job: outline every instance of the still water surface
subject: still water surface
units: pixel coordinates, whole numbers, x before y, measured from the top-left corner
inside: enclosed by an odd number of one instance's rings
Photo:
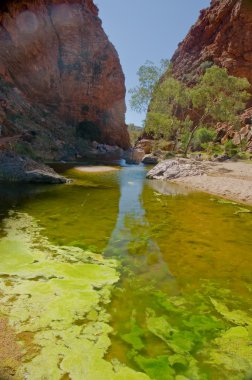
[[[252,218],[251,209],[201,193],[191,193],[173,184],[145,179],[146,169],[141,166],[129,166],[116,171],[103,173],[81,173],[69,168],[65,174],[74,180],[71,184],[51,186],[4,186],[0,187],[1,205],[0,275],[1,311],[16,332],[18,344],[22,347],[23,357],[16,369],[16,379],[132,380],[235,379],[252,379]]]

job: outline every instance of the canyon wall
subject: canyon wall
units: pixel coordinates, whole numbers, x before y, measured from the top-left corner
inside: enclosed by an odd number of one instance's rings
[[[205,72],[206,69],[214,64],[226,68],[231,75],[247,78],[252,85],[252,0],[212,0],[209,8],[202,10],[196,23],[190,30],[186,37],[179,45],[171,60],[173,67],[173,72],[175,77],[190,85],[195,84],[198,77]],[[252,96],[248,103],[248,108],[242,117],[243,126],[238,134],[228,123],[218,123],[217,127],[218,135],[222,143],[231,139],[235,145],[239,145],[240,138],[246,142],[246,149],[252,153]]]
[[[213,64],[227,68],[230,74],[235,76],[246,77],[252,85],[252,0],[212,0],[209,8],[202,10],[199,18],[195,25],[191,28],[188,34],[182,43],[180,43],[172,59],[174,75],[179,79],[181,79],[189,83],[193,83],[197,75],[201,74],[205,69]]]
[[[25,140],[43,158],[52,158],[56,159],[69,154],[82,154],[85,149],[85,140],[93,140],[112,145],[117,145],[126,149],[129,145],[129,139],[125,121],[125,81],[117,52],[104,33],[98,14],[98,10],[92,0],[17,0],[1,1],[0,10],[0,129],[2,140],[20,142],[20,138]]]

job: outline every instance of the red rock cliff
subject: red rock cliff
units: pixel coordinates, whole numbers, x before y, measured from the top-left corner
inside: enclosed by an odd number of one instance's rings
[[[83,137],[126,148],[130,145],[125,123],[125,90],[124,77],[117,53],[104,32],[98,14],[98,10],[92,0],[11,0],[1,2],[0,9],[0,122],[2,135],[8,135],[32,131],[34,139],[37,140],[37,148],[46,149],[43,144],[49,144],[56,152],[58,147],[70,145],[73,150]]]
[[[194,76],[201,72],[205,68],[213,63],[228,69],[229,73],[236,76],[245,77],[252,83],[252,0],[213,0],[209,8],[201,11],[200,17],[194,26],[193,26],[184,40],[179,46],[172,59],[175,76],[188,82],[193,82]]]

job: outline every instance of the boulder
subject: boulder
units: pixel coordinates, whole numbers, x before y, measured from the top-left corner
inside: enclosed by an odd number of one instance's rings
[[[145,155],[143,159],[142,158],[142,163],[148,165],[154,165],[158,164],[158,157],[155,156],[151,154],[147,154],[149,155]]]
[[[140,164],[144,156],[145,155],[144,150],[141,149],[131,148],[124,153],[123,157],[125,160],[127,164],[131,164],[136,165]]]
[[[69,182],[69,180],[59,175],[51,168],[41,163],[36,162],[29,158],[20,156],[12,152],[2,151],[0,154],[0,182],[17,182],[40,183],[47,183],[56,184],[65,183]]]
[[[202,175],[206,173],[208,169],[206,163],[199,161],[192,160],[180,158],[178,159],[173,159],[165,160],[156,165],[156,166],[147,173],[147,178],[152,179],[163,179],[168,180],[175,179],[183,177],[194,176]]]
[[[145,154],[150,154],[153,148],[154,144],[154,140],[146,139],[142,139],[138,141],[135,146],[135,149],[139,149],[144,151]]]

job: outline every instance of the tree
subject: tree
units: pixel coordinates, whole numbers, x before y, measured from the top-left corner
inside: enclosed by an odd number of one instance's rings
[[[191,106],[192,110],[196,116],[196,120],[190,134],[185,150],[185,154],[186,156],[194,135],[198,128],[211,128],[218,122],[226,122],[235,126],[238,131],[241,127],[240,114],[245,108],[247,102],[251,95],[247,91],[250,87],[248,80],[244,78],[239,78],[229,75],[226,69],[215,66],[207,69],[205,73],[199,80],[198,84],[191,89],[190,93],[192,104]]]
[[[183,131],[188,129],[192,126],[192,122],[186,113],[190,103],[189,90],[186,85],[172,77],[171,72],[169,72],[157,87],[153,90],[153,97],[149,107],[149,112],[148,112],[145,124],[145,130],[154,134],[155,138],[160,138],[171,139],[175,142],[174,146],[174,150],[176,150],[178,141]]]
[[[146,61],[146,63],[140,67],[137,73],[139,82],[138,86],[130,90],[131,98],[130,103],[132,109],[140,113],[143,112],[147,112],[148,106],[152,98],[153,92],[159,81],[162,75],[166,72],[170,65],[170,61],[164,59],[160,61],[160,65],[156,66],[152,61]]]
[[[135,125],[134,123],[130,123],[129,125],[128,123],[128,131],[130,138],[131,146],[134,146],[136,143],[138,139],[141,135],[143,131],[143,128]]]
[[[214,66],[207,68],[204,74],[199,79],[197,84],[193,87],[187,87],[183,82],[179,81],[172,76],[172,70],[165,60],[168,69],[165,74],[161,75],[164,66],[158,69],[151,64],[146,65],[141,67],[139,71],[139,85],[136,89],[132,90],[132,95],[131,104],[135,110],[140,111],[145,110],[149,107],[145,124],[145,130],[153,133],[156,138],[174,139],[176,149],[179,139],[184,147],[184,155],[186,156],[193,140],[195,134],[198,129],[212,129],[217,122],[226,122],[235,127],[238,133],[241,127],[240,114],[245,108],[247,102],[250,97],[248,92],[250,85],[246,78],[239,78],[229,75],[226,69]]]

